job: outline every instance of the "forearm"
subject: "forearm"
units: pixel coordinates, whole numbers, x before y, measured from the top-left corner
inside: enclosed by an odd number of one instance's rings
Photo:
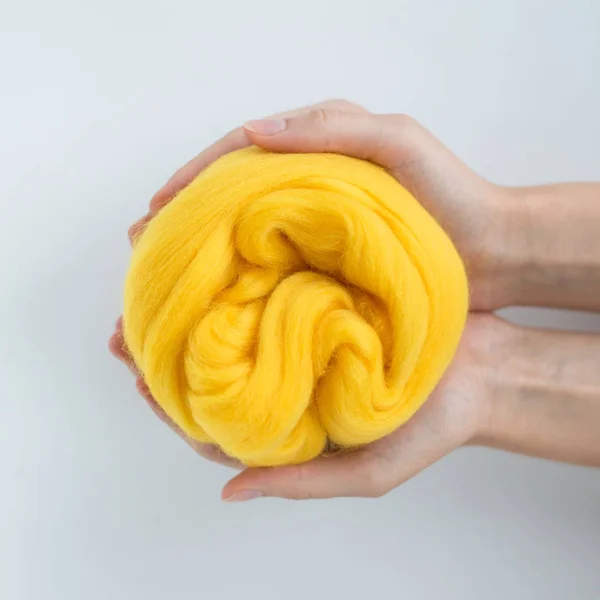
[[[503,356],[498,364],[489,366],[490,411],[478,443],[519,453],[579,464],[600,466],[600,336],[524,329],[514,327],[502,349]]]
[[[506,280],[511,304],[546,306],[596,311],[600,309],[600,183],[576,183],[512,189],[507,191],[512,212],[510,230],[503,249],[509,275]]]

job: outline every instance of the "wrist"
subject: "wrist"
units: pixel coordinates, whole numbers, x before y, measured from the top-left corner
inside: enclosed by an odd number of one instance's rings
[[[598,241],[598,224],[600,220],[600,206],[597,201],[599,187],[589,184],[564,184],[548,186],[515,188],[499,188],[497,196],[501,207],[497,218],[499,225],[495,230],[498,234],[493,240],[494,250],[487,274],[492,282],[494,309],[510,305],[561,307],[588,310],[597,308],[600,295],[600,255]]]
[[[508,324],[500,343],[496,343],[487,360],[486,379],[487,400],[485,417],[471,443],[523,454],[579,464],[600,466],[600,336],[520,328]]]
[[[500,307],[512,305],[526,305],[535,304],[531,300],[538,296],[538,288],[548,284],[553,265],[556,261],[555,250],[556,245],[555,228],[548,219],[549,215],[535,188],[517,188],[503,187],[502,191],[507,218],[503,237],[499,251],[504,277],[503,285],[504,289],[503,302]]]
[[[481,402],[477,427],[469,444],[496,447],[502,447],[506,437],[506,432],[512,425],[518,413],[518,405],[523,383],[523,364],[518,350],[528,344],[526,338],[530,331],[513,325],[497,317],[482,317],[487,325],[487,329],[480,338],[485,341],[485,345],[477,349],[481,378]]]
[[[482,311],[491,311],[519,303],[521,280],[531,261],[529,245],[531,215],[529,206],[525,203],[516,189],[489,184],[486,197],[488,225],[481,234],[480,247],[477,251],[478,259],[468,262],[471,284],[471,302],[473,310]]]
[[[488,391],[485,417],[482,421],[476,437],[476,444],[489,447],[506,449],[507,442],[510,438],[510,430],[514,429],[519,419],[519,407],[523,394],[523,387],[531,378],[525,374],[527,367],[519,354],[520,348],[528,345],[526,338],[528,334],[527,330],[511,325],[507,325],[502,345],[498,345],[488,359],[486,371],[486,387]]]

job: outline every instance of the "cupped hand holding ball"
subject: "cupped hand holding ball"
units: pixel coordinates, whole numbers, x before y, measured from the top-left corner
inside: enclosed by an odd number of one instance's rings
[[[232,132],[180,169],[152,199],[149,213],[129,230],[133,242],[158,212],[202,171],[221,156],[249,145],[280,153],[335,153],[363,159],[382,167],[407,189],[438,222],[450,237],[465,264],[469,280],[471,311],[491,311],[511,302],[510,263],[503,250],[510,225],[509,197],[503,189],[484,180],[471,171],[425,129],[413,120],[403,115],[373,115],[361,108],[343,101],[332,101],[274,118],[251,122]],[[402,426],[383,438],[355,449],[297,464],[275,467],[250,467],[235,477],[223,489],[222,498],[234,501],[263,496],[294,498],[322,498],[340,496],[378,496],[384,494],[456,448],[485,438],[493,403],[496,367],[510,352],[514,331],[512,327],[488,314],[470,314],[453,362],[426,403]],[[168,417],[151,395],[127,349],[120,320],[110,342],[111,351],[137,374],[137,387],[154,411],[200,454],[210,459],[234,466],[243,466],[214,446],[193,440]]]

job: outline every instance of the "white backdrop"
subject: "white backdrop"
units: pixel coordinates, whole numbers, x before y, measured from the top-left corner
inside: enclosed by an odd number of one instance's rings
[[[0,597],[7,600],[238,598],[274,599],[347,598],[599,600],[600,596],[600,472],[478,449],[460,450],[383,499],[295,503],[271,499],[224,506],[218,496],[229,471],[199,459],[155,417],[135,391],[133,377],[109,355],[105,345],[120,311],[122,282],[128,259],[127,226],[146,211],[149,198],[176,168],[224,132],[247,119],[331,97],[346,97],[377,111],[409,113],[419,119],[474,168],[497,183],[516,184],[600,178],[600,2],[593,0],[318,1],[134,0],[0,0],[0,252],[0,405]],[[537,312],[511,314],[520,321],[600,329],[598,317]]]

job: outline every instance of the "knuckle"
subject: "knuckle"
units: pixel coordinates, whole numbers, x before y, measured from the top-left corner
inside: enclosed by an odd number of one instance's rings
[[[383,498],[390,490],[390,488],[382,483],[376,483],[372,484],[367,493],[367,498]]]
[[[327,127],[334,125],[339,121],[342,111],[338,109],[334,108],[326,107],[320,107],[312,110],[310,115],[313,121],[320,125]]]
[[[317,130],[321,130],[322,150],[325,152],[335,152],[334,138],[336,131],[339,131],[344,114],[344,112],[338,109],[320,107],[311,111],[309,117],[313,125]]]
[[[380,479],[372,478],[368,485],[365,496],[371,498],[380,498],[386,495],[390,491],[390,487],[386,481]]]
[[[377,452],[371,447],[370,450],[364,454],[363,465],[360,471],[362,474],[361,478],[365,497],[375,498],[379,498],[385,495],[394,487],[391,481],[391,477],[393,466],[389,464],[388,459],[385,455]]]
[[[388,151],[386,168],[393,173],[404,173],[407,169],[412,168],[419,164],[427,148],[426,139],[427,141],[426,130],[415,119],[405,114],[396,114],[392,115],[382,115],[379,119],[380,127],[385,131],[386,145],[384,150]]]
[[[391,124],[398,130],[404,133],[407,133],[417,131],[421,127],[419,123],[412,117],[408,115],[404,114],[395,114],[390,117]]]
[[[357,104],[347,100],[338,98],[330,99],[323,103],[324,108],[337,110],[347,112],[361,112],[365,113],[368,112],[365,108]]]
[[[288,482],[287,489],[285,497],[292,500],[302,500],[311,499],[315,496],[312,488],[313,482],[311,476],[310,463],[303,463],[287,467],[287,474],[286,478]]]

